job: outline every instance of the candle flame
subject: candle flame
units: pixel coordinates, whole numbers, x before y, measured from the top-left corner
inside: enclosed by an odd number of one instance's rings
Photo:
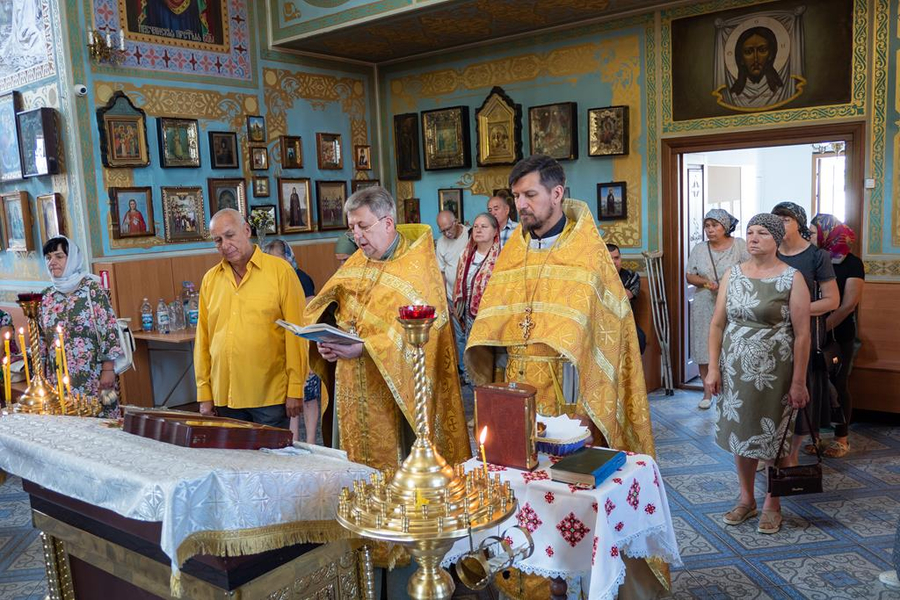
[[[24,329],[23,327],[19,327],[18,332],[21,335],[25,334],[24,333]]]
[[[4,335],[5,340],[9,341],[11,336],[10,332],[6,332]]]
[[[69,385],[69,381],[70,381],[68,376],[64,376],[63,379],[63,383],[67,386]]]
[[[8,360],[7,357],[4,356],[2,361],[4,366],[6,365]]]
[[[57,324],[56,329],[57,333],[60,333],[62,328],[60,324]]]
[[[481,431],[479,438],[479,441],[482,446],[485,442],[487,433],[487,426],[484,426]]]
[[[59,348],[61,347],[61,343],[60,340],[57,339],[55,343],[56,347]]]

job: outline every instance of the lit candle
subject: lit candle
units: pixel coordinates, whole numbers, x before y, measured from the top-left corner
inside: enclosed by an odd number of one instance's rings
[[[63,380],[60,369],[57,369],[57,391],[59,400],[61,405],[64,401]]]
[[[69,378],[68,376],[63,376],[62,380],[67,393],[70,397],[71,393]],[[60,403],[63,415],[67,414],[66,405],[65,399],[61,395],[61,399]]]
[[[24,370],[26,377],[26,382],[29,387],[31,383],[30,378],[30,372],[28,362],[27,347],[25,341],[24,328],[20,327],[18,331],[18,341],[20,346],[20,350],[22,354],[24,363]]]
[[[11,337],[9,332],[4,333],[4,345],[5,357],[7,364],[11,365],[11,358],[10,341]]]
[[[93,46],[94,44],[94,35],[92,30],[88,32],[88,38],[89,46]]]
[[[479,438],[481,455],[482,457],[483,467],[485,479],[488,480],[488,470],[486,458],[485,448],[484,444],[486,439],[487,433],[487,426],[484,426],[481,431]]]
[[[107,31],[105,39],[107,48],[112,48],[112,43],[111,34]]]
[[[62,327],[58,324],[56,328],[58,336],[58,343],[61,348],[62,361],[61,365],[63,374],[67,377],[69,376],[69,372],[67,362],[67,355],[66,353]]]
[[[62,391],[62,379],[63,375],[62,364],[62,354],[60,341],[57,338],[55,346],[55,360],[56,382],[60,400],[63,396]]]
[[[8,358],[4,356],[3,361],[3,369],[2,369],[4,381],[4,395],[7,408],[11,402],[11,394],[10,371],[10,366]]]
[[[119,34],[119,50],[124,52],[125,48],[124,33],[124,29],[120,29]]]

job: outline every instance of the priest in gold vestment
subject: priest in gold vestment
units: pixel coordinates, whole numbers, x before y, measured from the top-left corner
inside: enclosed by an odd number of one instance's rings
[[[320,343],[311,352],[314,370],[321,370],[315,355],[336,364],[336,414],[341,448],[347,451],[349,459],[380,469],[396,469],[406,456],[414,438],[414,381],[412,352],[404,345],[402,329],[397,320],[399,306],[426,303],[435,307],[437,317],[425,348],[427,384],[432,391],[432,427],[436,447],[450,464],[466,461],[471,454],[457,373],[457,362],[442,277],[438,267],[430,227],[416,224],[395,226],[396,206],[390,194],[383,187],[371,187],[354,193],[345,204],[348,226],[359,248],[332,277],[306,308],[305,323],[327,321],[362,338],[365,344],[343,345]]]
[[[634,319],[627,295],[586,203],[564,198],[565,173],[557,161],[546,155],[535,155],[518,162],[509,178],[519,215],[519,226],[500,253],[473,325],[464,356],[468,370],[476,386],[496,381],[526,382],[536,388],[538,413],[553,416],[564,413],[590,420],[605,440],[595,440],[595,444],[654,456],[650,415]],[[629,561],[629,580],[620,591],[620,598],[654,598],[658,584],[644,561]],[[519,590],[503,590],[517,597],[541,597],[536,578],[522,578]],[[650,563],[660,582],[668,588],[668,571],[663,563]],[[632,584],[641,588],[629,594]]]

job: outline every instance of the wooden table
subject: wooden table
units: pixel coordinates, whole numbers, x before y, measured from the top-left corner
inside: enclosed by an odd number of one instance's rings
[[[192,328],[168,333],[136,331],[133,335],[137,343],[145,345],[151,373],[150,378],[153,406],[180,406],[196,401],[196,387],[193,371],[193,343],[196,336],[196,330]],[[173,377],[173,373],[178,373],[177,377]]]

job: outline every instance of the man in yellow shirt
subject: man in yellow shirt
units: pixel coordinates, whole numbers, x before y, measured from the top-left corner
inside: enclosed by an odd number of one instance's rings
[[[305,301],[300,282],[290,264],[279,258],[265,254],[251,242],[251,230],[241,214],[233,209],[223,209],[215,214],[210,223],[211,236],[223,260],[205,274],[200,289],[199,311],[194,358],[198,400],[202,414],[224,416],[288,429],[290,417],[298,416],[302,410],[303,389],[308,371],[307,343],[274,323],[278,319],[301,324]]]

